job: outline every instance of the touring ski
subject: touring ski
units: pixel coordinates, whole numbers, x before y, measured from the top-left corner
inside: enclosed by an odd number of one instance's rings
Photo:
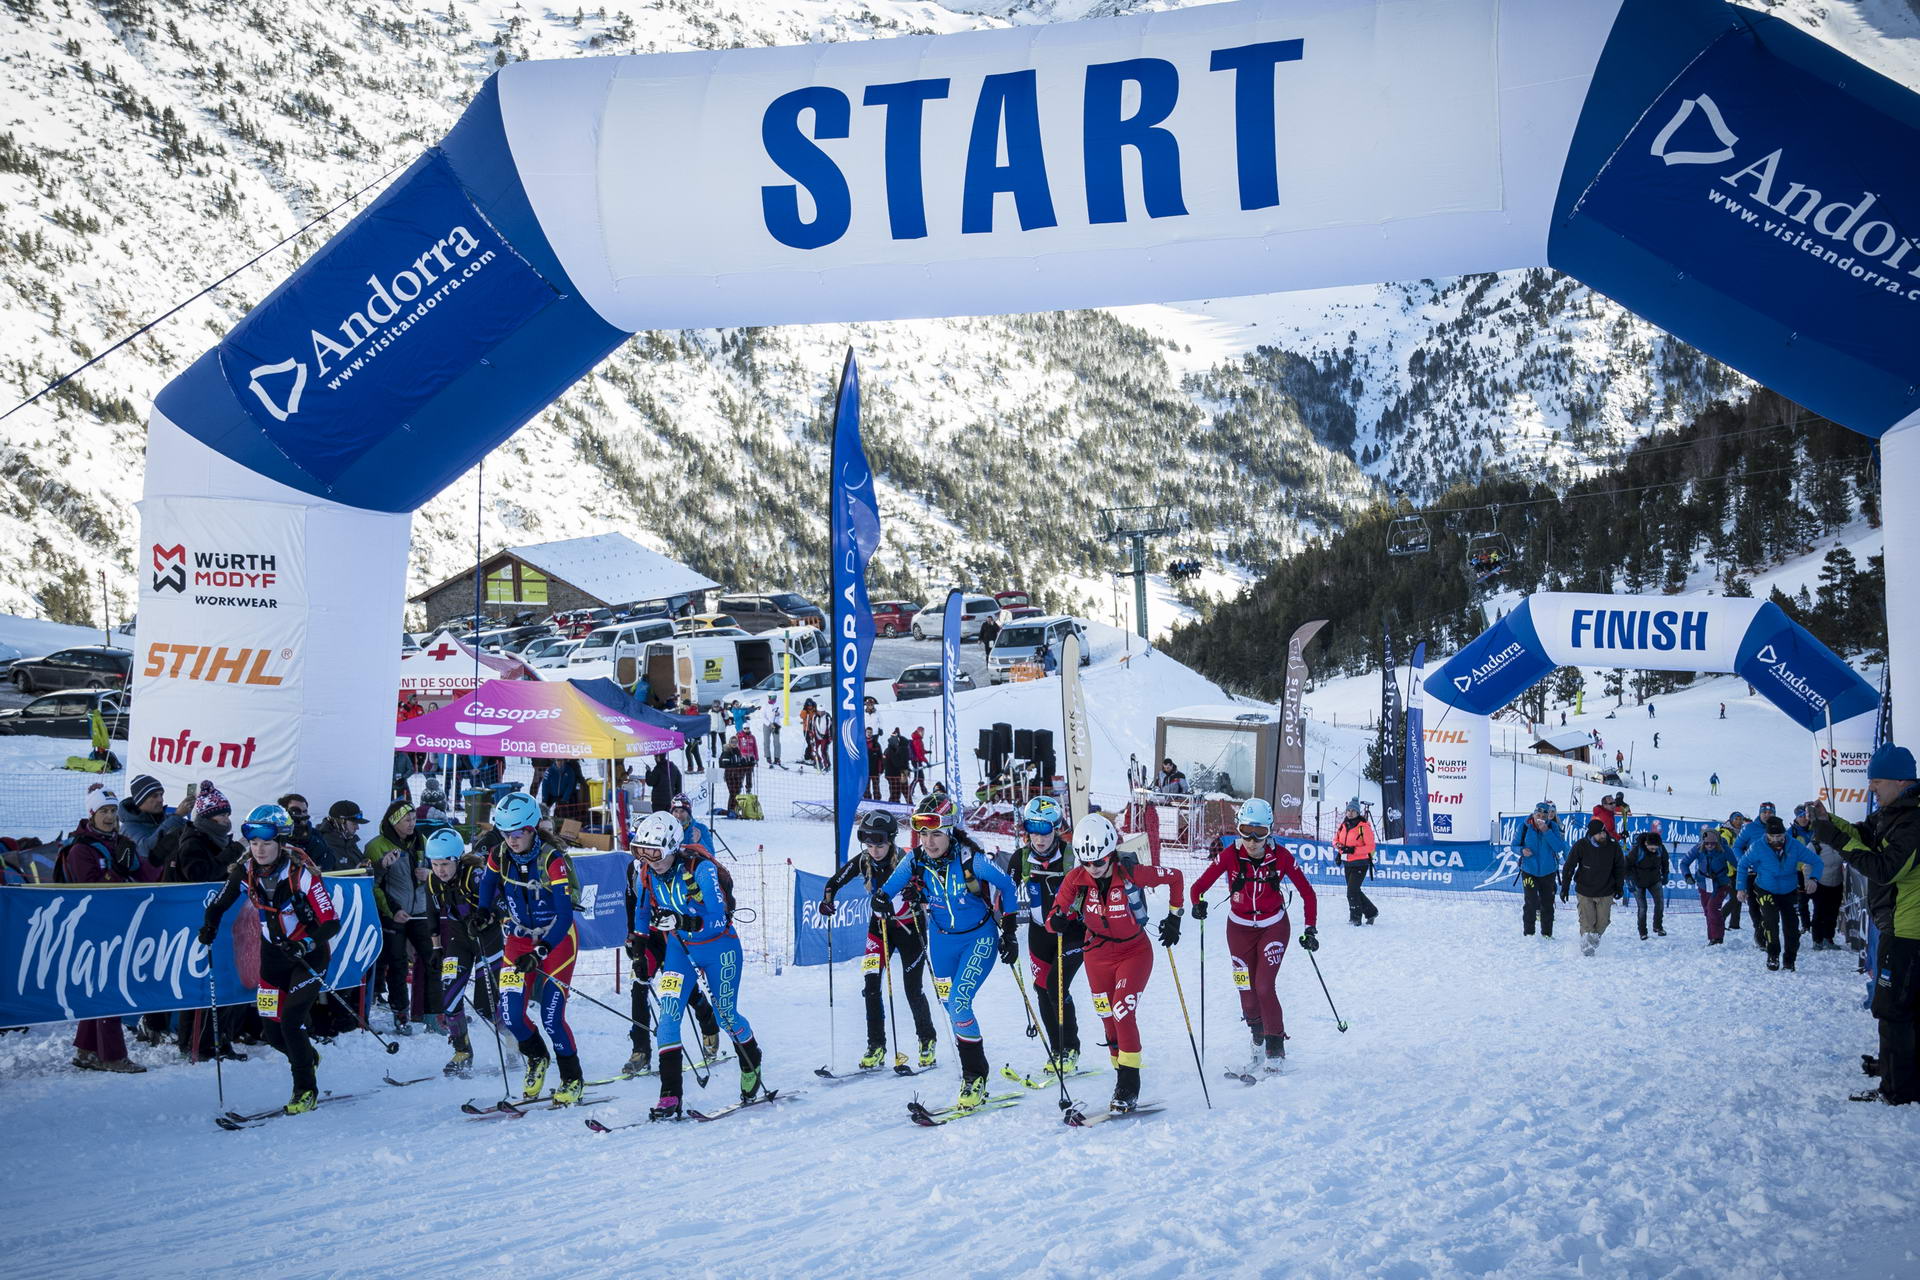
[[[837,1074],[824,1067],[816,1068],[814,1073],[824,1084],[831,1085],[843,1084],[865,1079],[886,1078],[900,1078],[923,1074],[936,1068],[916,1068],[903,1063],[892,1065],[858,1070],[843,1074]]]
[[[716,1120],[744,1109],[771,1102],[789,1099],[801,1095],[779,1090],[767,1090],[748,1100],[736,1102],[712,1112],[706,1112],[692,1108],[686,1109],[685,1114],[693,1120],[706,1122]]]
[[[288,1114],[283,1106],[271,1110],[253,1113],[243,1113],[229,1111],[214,1117],[215,1123],[224,1129],[231,1131],[255,1127],[270,1120],[283,1117]],[[316,1105],[343,1101],[353,1098],[353,1094],[339,1094],[329,1093],[318,1098]]]
[[[383,1082],[389,1086],[400,1087],[405,1087],[439,1078],[446,1078],[442,1076],[429,1076],[403,1080],[393,1078],[390,1074],[383,1075]]]
[[[725,1053],[700,1064],[687,1064],[690,1070],[696,1065],[703,1071],[734,1060],[734,1053]],[[624,1072],[616,1079],[629,1080],[657,1076],[657,1067],[649,1066],[641,1070],[633,1072]]]
[[[930,1109],[916,1099],[907,1104],[910,1119],[916,1124],[925,1127],[934,1127],[984,1112],[1004,1109],[1018,1104],[1025,1099],[1025,1094],[1008,1093],[988,1096],[978,1105],[964,1110],[956,1107]]]
[[[1073,1127],[1085,1127],[1113,1120],[1117,1120],[1161,1113],[1165,1108],[1161,1102],[1141,1103],[1130,1110],[1118,1111],[1105,1110],[1084,1113],[1077,1109],[1070,1109],[1062,1116],[1065,1123]]]
[[[1054,1088],[1058,1077],[1045,1073],[1035,1076],[1025,1075],[1008,1064],[1001,1069],[1001,1075],[1008,1080],[1019,1083],[1032,1090],[1042,1090]],[[1102,1068],[1096,1066],[1082,1068],[1066,1073],[1064,1078],[1069,1079],[1101,1074]]]
[[[555,1090],[549,1090],[531,1099],[503,1099],[482,1107],[470,1099],[461,1104],[461,1110],[471,1116],[495,1116],[505,1113],[523,1114],[538,1103],[551,1102]],[[611,1085],[635,1077],[616,1076],[607,1078],[583,1081],[585,1088],[596,1088]]]

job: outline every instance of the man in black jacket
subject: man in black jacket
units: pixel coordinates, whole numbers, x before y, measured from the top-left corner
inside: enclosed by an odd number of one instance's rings
[[[1652,819],[1650,829],[1636,835],[1626,861],[1628,891],[1636,900],[1639,934],[1642,941],[1648,938],[1648,902],[1651,897],[1653,909],[1653,933],[1665,937],[1663,924],[1665,889],[1670,870],[1670,858],[1663,839],[1660,819]]]
[[[1578,916],[1583,956],[1592,956],[1609,924],[1612,901],[1620,891],[1625,875],[1625,861],[1617,841],[1607,834],[1606,825],[1597,818],[1589,822],[1588,836],[1574,846],[1562,867],[1560,898],[1563,904],[1567,901],[1570,887],[1577,887],[1579,895]]]
[[[164,880],[179,883],[223,882],[247,850],[231,837],[232,819],[230,803],[210,781],[203,781],[195,792],[190,823],[170,833],[156,845],[165,849]],[[244,1035],[253,1043],[253,1004],[220,1007],[217,1016],[217,1033],[213,1021],[197,1014],[182,1014],[178,1026],[178,1046],[182,1054],[201,1060],[216,1053],[227,1060],[241,1060],[246,1056],[230,1048],[236,1039]]]
[[[884,748],[884,768],[889,790],[889,803],[908,803],[907,791],[911,768],[911,753],[905,738],[897,727],[892,730]]]

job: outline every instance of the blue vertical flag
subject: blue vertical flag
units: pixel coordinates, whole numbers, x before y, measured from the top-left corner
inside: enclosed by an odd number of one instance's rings
[[[835,796],[835,866],[844,864],[868,774],[868,752],[864,708],[865,676],[874,633],[866,582],[866,569],[881,537],[874,480],[861,441],[857,366],[849,348],[836,400],[831,466],[831,502],[833,719],[836,733]]]
[[[1406,732],[1405,779],[1406,840],[1410,842],[1430,841],[1432,837],[1424,732],[1423,690],[1425,641],[1416,645],[1411,658],[1409,692],[1404,711]]]
[[[944,610],[941,697],[944,767],[948,791],[958,812],[962,806],[959,736],[955,706],[955,689],[959,671],[963,605],[962,593],[957,587],[949,591]]]

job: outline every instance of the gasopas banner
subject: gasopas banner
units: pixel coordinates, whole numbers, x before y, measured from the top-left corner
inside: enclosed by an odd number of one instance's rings
[[[135,773],[151,773],[172,789],[189,781],[210,779],[240,805],[294,790],[294,734],[304,707],[305,652],[307,643],[306,509],[296,505],[205,499],[152,498],[142,503],[140,606],[132,670],[138,727],[129,747]]]

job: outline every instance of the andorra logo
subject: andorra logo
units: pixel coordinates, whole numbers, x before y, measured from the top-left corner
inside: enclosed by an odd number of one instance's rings
[[[249,371],[249,389],[277,421],[284,422],[299,410],[301,399],[307,382],[308,372],[305,363],[296,358],[291,357],[281,362],[258,366]],[[260,381],[263,376],[290,374],[294,375],[283,403],[277,403]]]
[[[1777,664],[1780,660],[1772,644],[1767,644],[1756,654],[1756,661],[1769,666]]]
[[[1649,153],[1669,166],[1680,164],[1715,164],[1735,157],[1733,148],[1739,139],[1728,128],[1716,103],[1706,94],[1683,100],[1674,115],[1655,137]],[[1720,145],[1718,150],[1670,150],[1669,146],[1675,135],[1697,110]]]

